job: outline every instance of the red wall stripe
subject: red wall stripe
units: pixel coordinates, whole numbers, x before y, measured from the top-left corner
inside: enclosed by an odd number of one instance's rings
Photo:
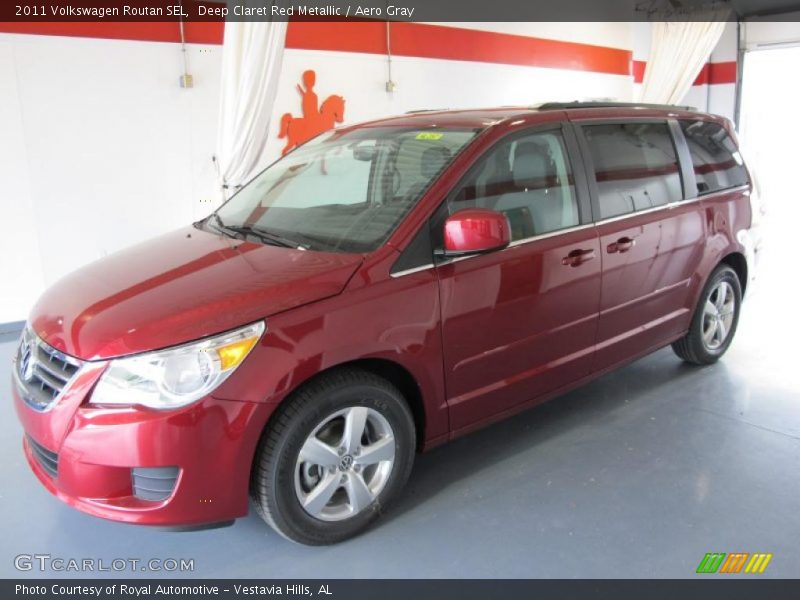
[[[711,84],[736,83],[737,77],[737,61],[730,61],[728,62],[708,63],[708,83]]]
[[[737,68],[736,60],[727,62],[708,63],[704,65],[693,84],[693,85],[722,84],[731,84],[736,82]],[[646,61],[641,61],[633,60],[633,74],[635,83],[643,83],[644,75],[646,65]]]
[[[62,22],[0,22],[0,33],[28,34],[107,39],[160,42],[180,42],[180,31],[178,22]],[[223,44],[224,22],[205,22],[195,21],[185,23],[185,35],[187,42],[201,44]]]
[[[391,25],[392,51],[393,55],[567,69],[623,75],[631,74],[632,52],[628,50],[493,32],[415,23],[396,22]],[[334,22],[292,22],[287,33],[287,48],[386,54],[386,23],[369,21],[343,24]]]
[[[392,23],[392,53],[399,56],[418,57],[567,69],[624,75],[630,75],[632,53],[628,50],[500,33],[425,24]],[[287,34],[287,48],[378,54],[386,54],[386,26],[384,22],[370,21],[341,23],[337,22],[297,22],[290,22]],[[0,32],[165,42],[180,42],[179,25],[174,22],[0,22]],[[187,42],[204,44],[222,44],[225,24],[219,22],[190,22],[186,24]]]
[[[399,56],[431,58],[567,69],[633,76],[635,83],[643,83],[646,61],[631,60],[632,53],[628,50],[500,33],[424,24],[399,22],[392,24],[392,53]],[[377,54],[386,54],[385,22],[370,21],[341,23],[337,22],[298,22],[289,23],[286,42],[287,48]],[[180,42],[180,31],[176,22],[0,22],[0,33],[12,33],[161,42]],[[206,44],[223,44],[224,22],[195,22],[185,24],[186,39],[189,43]],[[736,83],[736,61],[706,63],[693,85]]]

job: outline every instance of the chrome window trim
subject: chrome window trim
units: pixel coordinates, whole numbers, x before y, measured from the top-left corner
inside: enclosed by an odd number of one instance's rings
[[[747,181],[747,183],[718,190],[703,193],[698,195],[697,199],[704,199],[718,195],[728,193],[740,191],[747,191],[751,188],[751,183]]]
[[[391,278],[397,278],[428,270],[434,267],[434,263],[427,263],[427,264],[412,268],[396,272],[390,274]]]
[[[686,204],[697,201],[699,199],[697,198],[687,200],[683,200],[641,210],[626,213],[612,217],[608,217],[597,221],[596,224],[599,225],[616,222],[637,216],[649,214],[674,208]]]
[[[743,185],[716,191],[704,195],[669,203],[661,206],[653,207],[644,210],[636,211],[596,221],[595,224],[598,225],[614,222],[637,216],[656,212],[664,210],[670,210],[685,205],[708,199],[720,194],[747,191],[749,185]]]
[[[710,198],[724,193],[745,192],[750,188],[748,183],[743,185],[716,191],[704,195],[682,200],[643,210],[628,213],[596,221],[512,241],[507,247],[499,251],[501,252],[510,248],[528,244],[533,242],[587,229],[608,223],[620,221],[638,216],[676,208]],[[392,278],[400,277],[477,257],[484,254],[476,254],[466,256],[456,257],[442,261],[437,264],[428,264],[391,274]]]
[[[595,226],[595,223],[588,223],[584,224],[573,226],[552,231],[513,241],[506,248],[518,247],[516,246],[524,245],[536,241],[550,238],[590,228]]]

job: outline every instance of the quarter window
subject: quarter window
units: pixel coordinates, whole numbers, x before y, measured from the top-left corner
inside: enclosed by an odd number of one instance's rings
[[[697,185],[697,190],[700,195],[746,184],[747,176],[743,161],[734,141],[723,127],[717,123],[702,121],[681,121],[680,123],[690,151]]]
[[[574,226],[579,224],[579,215],[573,178],[561,132],[553,131],[538,133],[501,142],[492,148],[450,199],[448,207],[450,214],[465,208],[486,208],[504,213],[509,220],[512,240],[520,240]]]
[[[671,134],[666,123],[627,123],[583,126],[583,130],[587,141],[593,162],[598,193],[599,219],[604,219],[664,205],[682,199],[683,195],[679,167]]]

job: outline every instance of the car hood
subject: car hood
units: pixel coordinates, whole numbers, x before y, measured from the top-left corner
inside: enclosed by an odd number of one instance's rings
[[[241,241],[187,227],[117,253],[81,268],[50,287],[34,306],[29,321],[34,331],[50,345],[65,353],[85,360],[106,359],[176,345],[235,328],[286,310],[341,293],[363,259],[361,255],[305,251]]]

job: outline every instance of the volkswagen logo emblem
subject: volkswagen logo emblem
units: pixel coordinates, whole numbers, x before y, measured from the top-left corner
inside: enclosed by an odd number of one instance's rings
[[[25,382],[29,382],[33,379],[34,375],[35,359],[33,355],[32,343],[28,343],[22,351],[20,358],[19,369],[20,376]]]

